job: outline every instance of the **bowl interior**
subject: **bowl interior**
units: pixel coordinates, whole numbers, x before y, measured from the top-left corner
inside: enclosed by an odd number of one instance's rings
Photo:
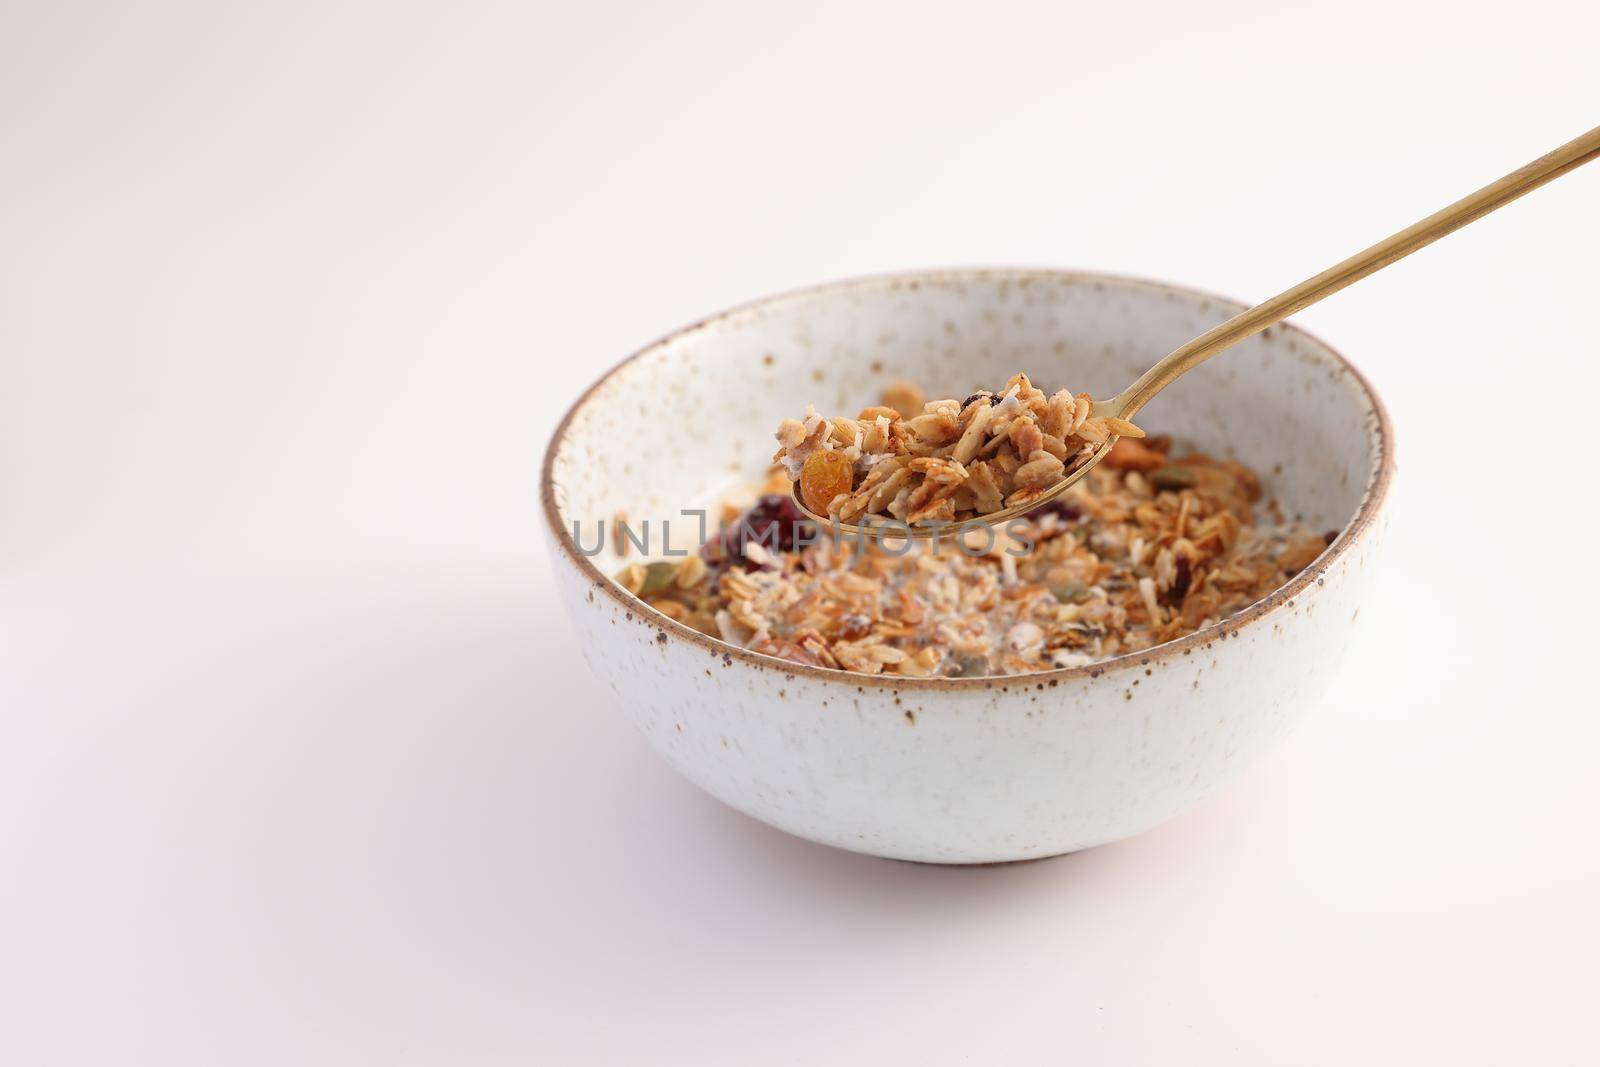
[[[684,510],[713,507],[736,487],[761,479],[775,447],[776,424],[813,403],[820,412],[853,414],[898,379],[915,381],[933,398],[997,387],[1019,369],[1048,391],[1064,387],[1102,397],[1118,392],[1169,350],[1241,310],[1241,305],[1170,286],[1099,275],[1020,270],[955,272],[867,279],[781,296],[707,320],[656,343],[610,373],[581,399],[552,443],[550,486],[564,537],[592,548],[599,523],[620,514],[638,531],[648,519],[654,539],[670,521],[672,549],[692,548],[698,539],[698,520]],[[1341,529],[1355,516],[1382,463],[1381,420],[1375,399],[1357,375],[1330,348],[1294,327],[1278,326],[1230,349],[1177,382],[1145,408],[1137,421],[1151,433],[1171,433],[1180,446],[1238,459],[1256,470],[1285,513],[1319,531]],[[609,541],[590,561],[609,576],[621,564]]]

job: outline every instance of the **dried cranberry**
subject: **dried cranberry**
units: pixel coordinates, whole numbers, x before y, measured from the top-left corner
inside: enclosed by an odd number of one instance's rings
[[[1047,515],[1056,515],[1067,523],[1073,523],[1081,519],[1083,513],[1081,507],[1072,502],[1058,499],[1047,502],[1030,513],[1030,517],[1041,518]]]
[[[790,497],[776,494],[769,494],[762,497],[736,520],[723,528],[715,542],[709,542],[705,549],[715,548],[714,554],[748,570],[755,566],[746,556],[745,547],[751,543],[760,544],[762,548],[775,552],[790,551],[795,547],[798,529],[806,521]]]
[[[1337,539],[1339,531],[1337,530],[1330,530],[1323,535],[1323,539],[1326,545],[1330,545]]]

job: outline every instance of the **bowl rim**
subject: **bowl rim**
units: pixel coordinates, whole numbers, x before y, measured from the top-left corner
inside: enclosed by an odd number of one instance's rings
[[[540,468],[540,500],[548,529],[561,553],[591,585],[669,639],[683,640],[727,662],[735,659],[753,667],[863,690],[867,687],[914,691],[941,691],[1053,687],[1067,680],[1092,679],[1186,655],[1232,637],[1293,601],[1316,582],[1373,526],[1388,496],[1395,471],[1393,426],[1382,400],[1366,377],[1337,349],[1295,323],[1282,322],[1262,332],[1281,331],[1299,335],[1329,354],[1360,388],[1374,413],[1378,460],[1372,467],[1357,511],[1320,556],[1287,583],[1247,607],[1203,629],[1165,643],[1080,666],[1019,674],[962,678],[873,675],[808,665],[756,652],[711,637],[666,616],[624,590],[578,550],[561,520],[555,494],[554,459],[575,415],[606,382],[634,362],[670,344],[757,310],[854,290],[918,288],[923,284],[1004,279],[1098,283],[1152,290],[1211,301],[1236,314],[1250,305],[1208,291],[1131,275],[1063,268],[989,267],[920,269],[855,276],[777,292],[723,309],[650,342],[609,368],[570,404],[550,436]]]

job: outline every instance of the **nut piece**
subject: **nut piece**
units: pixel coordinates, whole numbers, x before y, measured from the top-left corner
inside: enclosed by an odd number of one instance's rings
[[[616,579],[628,592],[636,596],[641,594],[646,575],[646,570],[643,564],[635,563],[629,565],[618,572]]]
[[[1138,439],[1146,436],[1145,431],[1127,420],[1109,415],[1105,420],[1106,428],[1112,433]]]
[[[1153,471],[1166,465],[1168,460],[1165,455],[1128,436],[1122,436],[1115,443],[1103,461],[1107,467],[1119,470]]]
[[[1044,645],[1045,635],[1041,627],[1029,621],[1022,621],[1013,625],[1007,633],[1006,639],[1012,651],[1020,653],[1036,652]]]
[[[685,558],[678,568],[675,578],[675,585],[681,589],[688,589],[692,588],[705,578],[708,572],[708,567],[703,557],[697,553]]]
[[[831,450],[820,450],[809,456],[803,466],[800,479],[801,498],[811,511],[818,514],[826,514],[833,499],[841,494],[848,494],[852,487],[853,464],[840,452]]]
[[[1013,477],[1015,489],[1043,489],[1052,485],[1064,476],[1064,466],[1061,460],[1041,450],[1028,455],[1028,461],[1016,470]]]
[[[783,448],[790,449],[798,447],[807,437],[807,433],[804,423],[794,419],[783,419],[775,436]]]
[[[886,387],[882,396],[883,404],[898,411],[904,418],[909,419],[922,413],[925,397],[921,389],[913,383],[898,380]]]

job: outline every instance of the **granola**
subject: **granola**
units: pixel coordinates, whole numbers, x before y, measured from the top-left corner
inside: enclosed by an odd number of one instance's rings
[[[630,563],[616,576],[620,584],[658,611],[723,641],[769,655],[819,667],[908,677],[1006,675],[1082,665],[1157,645],[1218,622],[1259,600],[1311,563],[1332,539],[1284,519],[1253,473],[1238,462],[1195,453],[1175,455],[1169,437],[1138,438],[1122,432],[1106,459],[1060,497],[1004,527],[970,529],[933,542],[835,537],[807,521],[789,497],[789,469],[776,466],[753,498],[726,504],[719,531],[697,554],[672,562]],[[894,397],[915,411],[921,396],[908,390]],[[1021,397],[1027,387],[1014,378],[1007,392]]]
[[[1062,479],[1073,466],[1113,437],[1140,438],[1145,433],[1128,420],[1092,415],[1089,395],[1060,390],[1048,396],[1019,372],[998,392],[981,390],[963,399],[923,400],[920,388],[900,382],[886,390],[883,404],[863,409],[856,418],[820,416],[809,406],[803,420],[784,419],[775,435],[781,446],[773,458],[800,487],[801,498],[813,513],[844,522],[887,516],[908,524],[953,523],[1035,501]]]

